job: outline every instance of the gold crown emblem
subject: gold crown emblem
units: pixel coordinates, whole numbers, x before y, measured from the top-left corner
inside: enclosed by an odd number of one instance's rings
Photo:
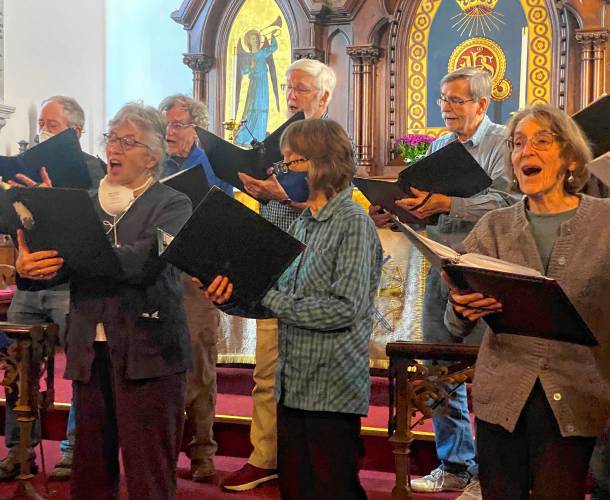
[[[468,16],[485,16],[489,14],[493,11],[497,4],[499,0],[455,0],[461,10]]]

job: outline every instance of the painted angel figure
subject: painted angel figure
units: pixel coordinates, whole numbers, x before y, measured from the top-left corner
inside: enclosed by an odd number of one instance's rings
[[[277,22],[270,26],[275,28],[270,34],[269,38],[256,29],[251,29],[245,33],[243,40],[248,50],[244,49],[241,38],[238,43],[237,50],[236,92],[235,97],[235,109],[238,109],[242,77],[246,74],[249,78],[249,83],[244,110],[241,120],[245,122],[245,126],[242,126],[236,137],[235,143],[239,145],[249,145],[253,139],[260,141],[264,140],[267,135],[267,125],[269,109],[269,94],[268,73],[270,78],[275,98],[276,107],[279,112],[279,98],[276,69],[273,54],[278,48],[275,32],[281,25],[281,19],[279,19],[279,27]]]

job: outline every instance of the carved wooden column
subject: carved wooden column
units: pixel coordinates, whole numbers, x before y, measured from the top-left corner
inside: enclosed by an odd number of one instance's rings
[[[581,107],[584,107],[602,94],[605,88],[605,45],[608,39],[608,30],[605,28],[595,28],[593,29],[577,29],[575,33],[575,38],[581,45]]]
[[[357,146],[358,157],[360,168],[359,175],[374,175],[373,160],[373,125],[374,119],[375,65],[383,54],[383,49],[376,46],[368,45],[366,46],[351,46],[347,48],[347,53],[351,57],[353,64],[354,88],[354,140]]]
[[[295,48],[292,50],[293,60],[295,61],[301,59],[314,59],[319,61],[323,63],[326,63],[324,51],[321,50],[315,47],[305,47],[303,48]]]
[[[183,63],[189,67],[193,72],[193,98],[198,101],[207,102],[207,94],[206,75],[214,65],[214,58],[203,53],[187,53],[183,55]]]

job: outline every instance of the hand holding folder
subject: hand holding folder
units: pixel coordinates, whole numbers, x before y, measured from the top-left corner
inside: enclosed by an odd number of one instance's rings
[[[105,233],[104,228],[95,210],[88,192],[83,190],[57,188],[49,189],[37,188],[33,189],[13,188],[6,191],[0,190],[0,204],[2,221],[9,233],[15,235],[18,229],[23,230],[26,243],[31,251],[54,250],[64,261],[64,268],[70,273],[87,278],[120,276],[121,268],[118,260]]]
[[[175,237],[159,230],[159,244],[161,257],[188,274],[197,278],[207,287],[218,276],[226,276],[234,285],[233,300],[248,307],[258,304],[291,262],[303,251],[304,247],[302,243],[229,196],[214,185]]]
[[[67,187],[87,189],[91,188],[91,180],[76,133],[73,129],[69,128],[15,157],[0,156],[0,176],[6,181],[13,179],[18,181],[17,174],[23,174],[37,183],[41,182],[41,168],[45,167],[47,173],[55,187]]]
[[[261,142],[255,142],[253,149],[243,149],[219,137],[204,129],[197,127],[196,131],[201,146],[204,150],[216,175],[236,188],[243,191],[243,184],[238,174],[242,172],[257,179],[265,179],[270,176],[267,171],[272,165],[282,159],[279,143],[281,135],[286,128],[293,122],[304,119],[304,114],[299,111]],[[292,193],[288,193],[289,197],[293,198]]]
[[[504,333],[530,336],[594,346],[598,343],[590,329],[566,295],[557,281],[545,276],[533,269],[491,257],[474,253],[460,254],[452,249],[425,237],[395,218],[395,222],[411,242],[438,271],[446,273],[463,295],[477,292],[486,297],[492,298],[501,304],[501,310],[492,314],[485,315],[484,319],[494,333]],[[485,307],[490,307],[494,302],[489,302]]]

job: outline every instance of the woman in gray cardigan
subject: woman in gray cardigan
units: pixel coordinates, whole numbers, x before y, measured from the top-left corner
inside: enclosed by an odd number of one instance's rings
[[[484,499],[510,499],[545,498],[556,500],[584,498],[584,483],[595,438],[607,429],[610,412],[610,359],[608,333],[610,316],[610,201],[576,194],[589,177],[584,165],[592,156],[581,131],[565,113],[549,105],[539,104],[516,113],[507,128],[510,174],[516,187],[525,194],[525,199],[511,207],[494,211],[483,217],[464,242],[465,250],[490,256],[533,268],[558,281],[598,340],[600,346],[588,347],[564,342],[518,335],[486,333],[481,346],[474,377],[473,394],[474,409],[477,419],[477,442],[482,490]],[[467,336],[478,319],[502,309],[502,304],[479,293],[463,293],[453,288],[451,296],[454,304],[447,307],[446,324],[455,336]]]

